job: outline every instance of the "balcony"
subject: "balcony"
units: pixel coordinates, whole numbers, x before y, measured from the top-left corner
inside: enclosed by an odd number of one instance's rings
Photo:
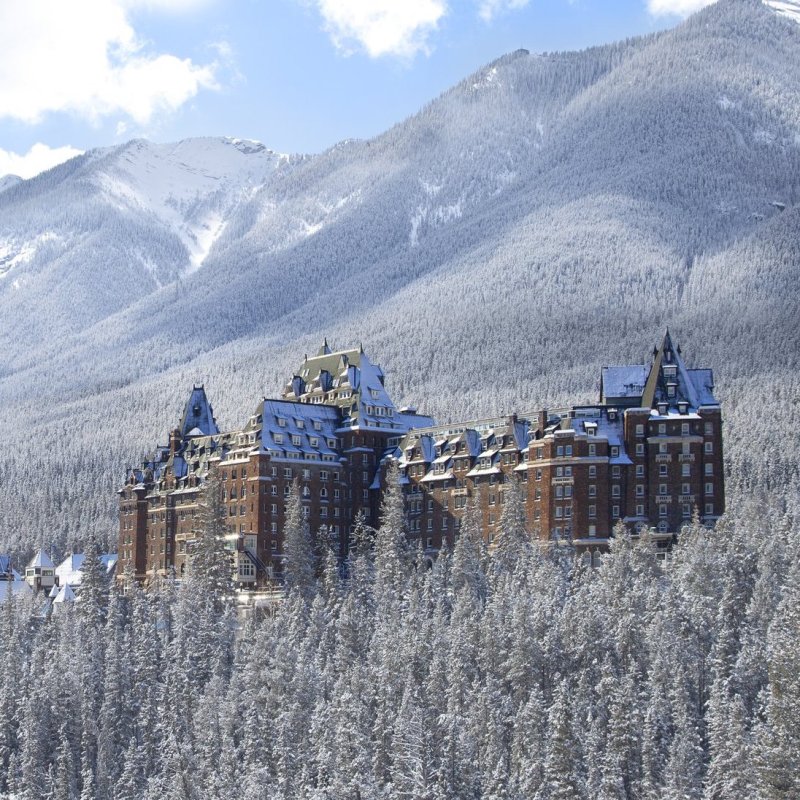
[[[668,504],[672,502],[672,495],[658,495],[654,498],[657,504]]]
[[[695,454],[689,454],[681,453],[678,457],[679,462],[695,462]]]
[[[656,463],[668,463],[672,461],[672,455],[667,453],[660,453],[655,455],[655,459]]]
[[[552,478],[551,483],[552,486],[561,485],[574,485],[574,477],[562,477]]]

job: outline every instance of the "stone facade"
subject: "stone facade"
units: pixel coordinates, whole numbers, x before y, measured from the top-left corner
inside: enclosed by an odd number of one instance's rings
[[[194,387],[180,425],[170,434],[168,446],[161,447],[139,468],[131,470],[120,493],[119,576],[129,564],[141,581],[155,573],[185,575],[206,479],[212,468],[220,478],[230,544],[240,585],[262,585],[281,573],[283,527],[288,496],[297,482],[311,530],[322,531],[344,556],[355,519],[362,514],[367,523],[377,524],[386,464],[396,461],[406,500],[408,536],[433,554],[447,541],[452,547],[468,503],[479,508],[488,543],[497,535],[508,481],[520,481],[530,532],[543,540],[571,543],[585,552],[603,552],[618,520],[634,531],[652,527],[659,548],[666,549],[679,529],[697,513],[705,524],[713,524],[725,509],[721,410],[714,396],[711,369],[687,369],[668,332],[648,365],[603,368],[600,403],[439,426],[410,409],[396,409],[385,388],[383,372],[360,349],[333,353],[326,344],[315,357],[306,358],[278,399],[264,399],[242,429],[220,434],[203,387]]]

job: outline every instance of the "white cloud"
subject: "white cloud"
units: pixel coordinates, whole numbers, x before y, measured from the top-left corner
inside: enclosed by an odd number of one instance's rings
[[[0,148],[0,177],[10,174],[16,175],[25,179],[30,178],[69,159],[79,155],[84,152],[68,145],[60,147],[52,148],[45,144],[35,143],[26,154],[19,154]]]
[[[489,22],[499,15],[506,12],[521,9],[528,5],[529,0],[480,0],[479,5],[479,15],[484,21]]]
[[[198,0],[25,0],[21,2],[0,2],[0,116],[32,123],[39,121],[47,112],[71,112],[95,121],[104,116],[123,113],[139,124],[147,124],[158,112],[175,110],[204,88],[216,88],[216,64],[198,65],[188,59],[169,54],[152,52],[136,33],[130,20],[131,8],[180,12],[198,4]]]
[[[429,52],[428,39],[447,12],[447,0],[314,0],[324,20],[326,29],[336,47],[348,53],[361,48],[372,58],[389,55],[411,58],[419,52]]]
[[[647,0],[647,6],[650,13],[657,15],[678,15],[686,17],[717,0]]]

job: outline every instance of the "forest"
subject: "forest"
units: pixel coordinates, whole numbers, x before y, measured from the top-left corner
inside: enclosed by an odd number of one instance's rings
[[[338,564],[322,538],[307,530],[296,494],[287,526],[285,597],[260,613],[238,618],[230,595],[228,558],[219,541],[213,508],[204,510],[191,577],[178,586],[165,580],[145,591],[129,581],[105,586],[96,542],[89,550],[81,602],[49,611],[42,599],[7,599],[0,609],[0,679],[5,712],[0,719],[0,797],[22,800],[156,800],[378,798],[520,800],[657,798],[711,800],[786,800],[800,796],[797,756],[800,733],[800,537],[796,505],[781,510],[739,500],[714,530],[689,524],[666,561],[656,558],[646,532],[634,539],[620,528],[600,566],[592,567],[566,547],[541,548],[524,529],[520,491],[512,483],[504,507],[502,533],[489,554],[471,508],[452,552],[442,552],[433,567],[407,544],[400,490],[388,491],[377,531],[359,523],[347,563]]]

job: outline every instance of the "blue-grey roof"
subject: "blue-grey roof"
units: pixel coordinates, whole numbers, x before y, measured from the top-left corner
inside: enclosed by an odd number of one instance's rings
[[[194,387],[186,406],[181,423],[181,433],[183,437],[194,435],[212,435],[220,433],[213,414],[213,410],[208,400],[203,385]]]
[[[628,398],[641,397],[650,370],[644,365],[628,365],[622,366],[603,367],[601,375],[603,399],[610,398]]]

